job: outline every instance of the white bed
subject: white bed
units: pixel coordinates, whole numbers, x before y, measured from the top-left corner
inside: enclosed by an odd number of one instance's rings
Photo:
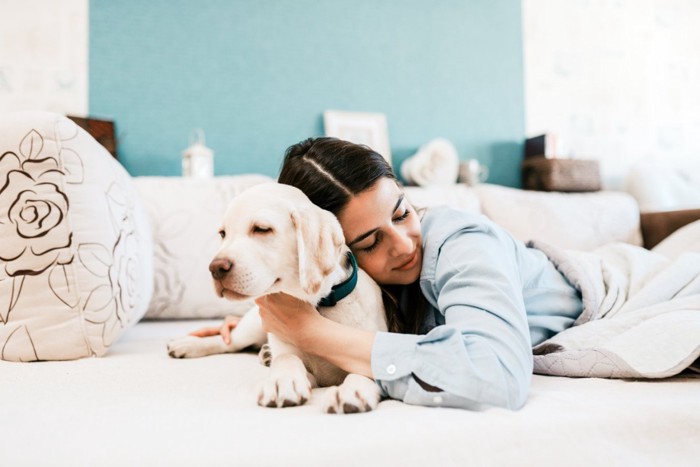
[[[516,413],[497,408],[479,412],[409,406],[395,401],[383,401],[375,413],[348,415],[324,415],[318,403],[322,389],[316,389],[309,404],[298,408],[273,409],[256,406],[256,388],[268,370],[259,364],[255,354],[222,355],[189,360],[170,359],[165,351],[167,339],[219,321],[143,321],[125,332],[106,357],[63,362],[16,363],[0,361],[1,438],[0,465],[334,465],[582,465],[698,465],[700,461],[700,379],[691,375],[660,381],[631,381],[534,376],[530,397],[525,407]]]

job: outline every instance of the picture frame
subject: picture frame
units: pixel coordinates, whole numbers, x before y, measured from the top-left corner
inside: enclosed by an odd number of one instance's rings
[[[389,144],[387,120],[385,114],[381,113],[328,110],[323,113],[325,135],[334,137],[354,143],[366,145],[384,157],[390,165],[392,164],[391,157],[391,152]]]

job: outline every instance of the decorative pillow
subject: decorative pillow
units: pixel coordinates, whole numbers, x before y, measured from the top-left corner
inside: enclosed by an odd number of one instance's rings
[[[623,192],[566,193],[529,191],[487,184],[481,184],[476,187],[484,214],[522,241],[537,240],[562,248],[589,250],[610,242],[625,242],[641,246],[640,215],[636,201],[629,195]]]
[[[139,320],[144,314],[152,292],[152,251],[151,236],[146,217],[127,173],[115,159],[87,133],[65,117],[43,112],[0,114],[0,359],[17,361],[62,360],[103,355],[127,326]]]
[[[154,260],[155,281],[153,296],[145,318],[173,319],[192,318],[218,318],[231,314],[241,315],[252,306],[252,302],[231,302],[216,295],[208,267],[221,242],[218,233],[224,213],[231,199],[250,186],[274,180],[262,175],[241,175],[208,179],[197,179],[174,177],[135,177],[134,181],[148,212],[153,230],[155,255]]]

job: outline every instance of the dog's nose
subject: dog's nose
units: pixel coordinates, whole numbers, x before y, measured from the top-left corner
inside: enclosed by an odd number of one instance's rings
[[[214,279],[219,280],[226,276],[227,273],[232,269],[233,265],[232,261],[228,259],[224,258],[216,258],[209,264],[209,269]]]

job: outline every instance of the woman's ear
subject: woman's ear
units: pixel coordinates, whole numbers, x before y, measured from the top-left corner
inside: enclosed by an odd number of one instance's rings
[[[299,209],[292,211],[291,218],[296,234],[300,284],[304,292],[313,295],[317,294],[324,278],[330,274],[338,263],[344,238],[338,219],[331,213],[314,206]]]

